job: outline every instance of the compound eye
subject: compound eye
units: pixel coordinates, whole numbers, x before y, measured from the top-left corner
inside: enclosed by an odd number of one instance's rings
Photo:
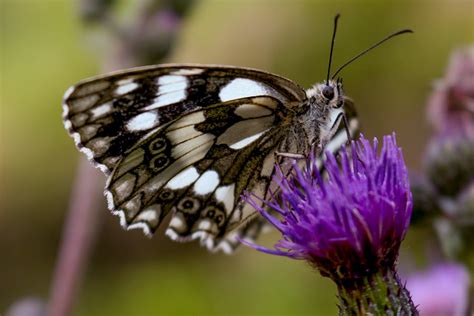
[[[334,90],[333,88],[329,86],[325,86],[322,90],[322,93],[325,98],[329,100],[332,100],[334,96]]]

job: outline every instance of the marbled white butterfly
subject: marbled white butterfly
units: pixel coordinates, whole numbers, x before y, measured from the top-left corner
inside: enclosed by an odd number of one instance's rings
[[[275,157],[292,157],[307,156],[314,146],[335,151],[357,130],[358,124],[352,103],[343,93],[341,79],[333,79],[346,63],[330,78],[330,60],[327,80],[312,87],[306,91],[294,82],[279,76],[254,69],[213,65],[167,64],[130,69],[85,80],[70,88],[64,96],[63,111],[64,124],[79,149],[108,176],[105,193],[110,211],[120,216],[121,225],[128,229],[141,228],[146,235],[152,235],[167,215],[171,214],[166,234],[176,241],[199,240],[210,249],[230,252],[239,244],[238,238],[255,238],[264,223],[249,204],[240,199],[243,191],[251,191],[259,197],[268,198],[270,184],[274,171]],[[330,56],[332,52],[337,21],[336,17]],[[394,33],[372,47],[393,36],[408,31]],[[349,61],[361,56],[366,50]]]

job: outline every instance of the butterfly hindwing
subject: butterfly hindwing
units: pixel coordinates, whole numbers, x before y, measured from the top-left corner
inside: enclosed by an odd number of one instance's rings
[[[278,99],[270,96],[236,99],[186,113],[158,128],[129,150],[117,164],[108,181],[106,192],[110,208],[121,217],[122,224],[129,228],[141,228],[148,234],[154,232],[166,216],[172,212],[167,234],[176,240],[190,240],[198,238],[211,249],[219,248],[229,252],[237,243],[236,236],[249,237],[257,234],[261,227],[261,223],[255,219],[255,210],[239,198],[244,190],[252,191],[261,198],[265,196],[273,173],[274,153],[287,132],[286,116],[288,111]],[[248,222],[248,226],[238,227]]]
[[[66,127],[75,140],[77,146],[103,171],[108,174],[113,170],[124,153],[134,146],[155,129],[175,119],[185,113],[219,103],[241,98],[263,95],[271,96],[284,103],[303,100],[305,96],[303,89],[291,81],[275,75],[253,69],[206,65],[171,65],[164,65],[143,67],[98,77],[84,81],[69,89],[64,98],[63,107],[63,116]]]

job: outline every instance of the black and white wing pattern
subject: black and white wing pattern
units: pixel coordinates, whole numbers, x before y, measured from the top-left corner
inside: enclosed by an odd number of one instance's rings
[[[231,252],[238,243],[237,238],[254,238],[262,226],[262,220],[249,205],[240,200],[243,190],[251,191],[258,196],[265,197],[273,174],[274,154],[288,132],[289,105],[303,102],[306,97],[304,90],[294,83],[284,78],[257,70],[222,66],[180,65],[162,65],[134,69],[83,81],[66,92],[63,107],[63,116],[66,127],[75,140],[77,146],[98,167],[109,176],[105,192],[109,208],[121,217],[121,224],[128,229],[140,228],[150,236],[167,215],[172,214],[166,234],[173,239],[183,241],[198,239],[210,249]]]
[[[154,66],[141,67],[97,77],[83,81],[69,89],[64,96],[63,107],[63,119],[66,128],[75,141],[77,147],[99,168],[108,175],[123,155],[153,129],[157,128],[187,112],[219,103],[245,97],[265,95],[271,96],[284,103],[304,100],[306,96],[303,89],[291,81],[282,77],[253,69],[208,65],[167,64]]]
[[[173,214],[166,233],[175,240],[185,241],[199,238],[211,249],[217,247],[229,252],[237,233],[232,231],[254,218],[255,212],[252,207],[240,201],[240,196],[244,190],[250,190],[263,198],[267,190],[273,173],[275,149],[285,136],[288,128],[284,122],[286,108],[277,99],[265,96],[229,101],[188,113],[168,123],[147,137],[128,152],[118,164],[109,179],[106,190],[109,207],[122,217],[122,222],[130,228],[140,227],[148,234],[152,233],[169,213]]]

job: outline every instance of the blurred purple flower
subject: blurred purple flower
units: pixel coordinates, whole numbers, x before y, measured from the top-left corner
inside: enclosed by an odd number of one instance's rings
[[[466,48],[456,51],[452,56],[445,77],[437,83],[436,87],[430,98],[428,105],[428,115],[437,132],[456,131],[462,131],[474,135],[474,46]]]
[[[132,23],[128,23],[121,19],[114,0],[83,0],[83,16],[86,22],[94,21],[99,22],[109,30],[108,34],[112,36],[108,39],[113,47],[113,55],[108,57],[106,61],[106,68],[116,69],[115,65],[120,64],[121,68],[158,63],[168,56],[174,47],[179,33],[182,27],[183,21],[195,3],[195,0],[137,1],[135,5],[135,16]]]
[[[158,30],[159,31],[167,33],[171,33],[176,32],[176,31],[180,26],[181,22],[181,18],[175,11],[168,9],[164,9],[151,16],[150,18],[154,19],[156,24],[155,24]]]
[[[375,138],[372,145],[365,137],[351,143],[352,156],[346,149],[340,152],[340,164],[332,153],[326,153],[327,158],[325,165],[329,179],[323,179],[316,165],[316,159],[310,159],[309,167],[302,171],[295,165],[295,176],[289,179],[285,178],[280,172],[276,180],[281,188],[277,199],[263,203],[281,215],[281,220],[259,205],[252,196],[245,197],[266,219],[282,233],[283,238],[271,249],[244,242],[256,249],[266,253],[306,260],[316,267],[323,276],[328,276],[335,280],[357,280],[379,272],[394,271],[400,245],[408,229],[412,210],[412,199],[408,177],[401,150],[396,143],[395,135],[384,136],[384,142],[380,154],[377,153],[378,142]]]
[[[47,310],[47,306],[45,302],[39,298],[33,297],[27,297],[20,299],[12,304],[6,311],[6,316],[45,316],[48,314]]]
[[[421,315],[430,316],[462,316],[467,315],[468,303],[468,292],[470,283],[468,271],[461,265],[453,263],[445,263],[435,265],[424,271],[414,274],[407,279],[407,287],[412,295],[413,302],[417,305]]]

